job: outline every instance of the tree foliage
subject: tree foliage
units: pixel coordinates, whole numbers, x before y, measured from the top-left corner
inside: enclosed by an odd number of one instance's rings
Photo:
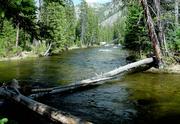
[[[51,52],[54,53],[58,53],[67,48],[71,45],[73,44],[75,37],[75,25],[74,20],[75,16],[74,12],[74,8],[71,0],[67,0],[62,3],[61,5],[59,2],[53,2],[45,1],[42,8],[42,12],[41,14],[42,19],[40,20],[41,22],[46,24],[47,26],[51,28],[51,29],[50,33],[52,37],[48,39],[47,37],[47,41],[48,43],[52,43],[52,47]]]
[[[28,32],[28,33],[37,37],[38,37],[37,29],[35,21],[36,15],[36,11],[35,2],[32,0],[0,0],[0,9],[1,17],[3,17],[7,19],[13,23],[14,27],[18,24],[19,24],[19,27],[23,29]]]
[[[82,0],[80,7],[80,15],[76,29],[76,33],[77,37],[75,38],[80,39],[81,45],[81,46],[85,45],[83,46],[91,46],[95,44],[98,44],[99,28],[99,19],[95,11],[89,6],[88,5],[85,0]]]
[[[32,42],[36,41],[39,47],[43,46],[44,52],[48,47],[52,45],[50,52],[53,53],[58,53],[74,45],[85,46],[89,47],[95,45],[100,44],[100,42],[120,43],[124,45],[128,49],[135,51],[140,55],[142,52],[146,53],[152,51],[151,43],[150,42],[148,36],[146,24],[143,14],[144,14],[140,4],[138,0],[122,0],[123,4],[122,6],[121,3],[118,9],[116,5],[116,11],[122,11],[126,10],[123,16],[120,16],[116,22],[109,26],[105,26],[101,24],[103,18],[99,14],[96,9],[92,8],[85,0],[82,0],[79,6],[79,10],[80,12],[79,17],[76,18],[75,7],[72,0],[44,0],[38,8],[36,5],[34,0],[0,0],[1,4],[0,5],[0,51],[1,55],[5,56],[4,53],[8,53],[10,51],[15,51],[16,55],[20,50],[33,50],[33,44]],[[159,18],[162,24],[162,30],[166,37],[164,39],[167,44],[168,48],[172,51],[179,51],[180,47],[179,43],[180,35],[180,30],[179,26],[175,22],[175,16],[178,21],[178,14],[175,15],[174,12],[177,11],[177,2],[175,5],[175,1],[170,1],[164,0],[160,1],[160,6],[161,16],[158,18],[156,12],[156,7],[153,0],[148,0],[148,6],[152,15],[155,26],[157,35],[159,31],[158,24],[158,20]],[[17,35],[16,35],[18,27],[20,28],[18,37],[19,41],[18,44],[18,48],[13,48],[16,43]],[[107,13],[107,18],[113,14],[111,10],[109,16]],[[120,1],[113,0],[114,3],[118,3]],[[37,15],[37,9],[41,9]],[[98,11],[102,12],[104,8],[103,8]]]
[[[138,3],[136,1],[128,5],[128,13],[126,21],[126,28],[125,35],[124,44],[126,48],[131,50],[136,51],[139,53],[141,53],[141,51],[147,52],[150,48],[151,50],[150,40],[149,42],[147,30],[144,21],[143,13],[142,9]]]

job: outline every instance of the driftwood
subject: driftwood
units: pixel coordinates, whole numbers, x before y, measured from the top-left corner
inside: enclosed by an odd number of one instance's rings
[[[44,56],[48,56],[49,52],[51,48],[52,45],[51,42],[48,48],[44,54]]]
[[[25,96],[18,92],[18,89],[13,87],[4,87],[4,86],[0,88],[0,95],[6,99],[11,101],[25,106],[31,110],[51,120],[58,123],[67,124],[91,124],[93,123],[89,122],[83,120],[79,118],[69,114],[62,111],[60,111],[54,108],[41,103],[31,99]]]
[[[153,58],[147,58],[133,63],[131,63],[126,65],[113,70],[109,72],[105,73],[101,75],[98,75],[89,79],[87,79],[74,83],[71,84],[66,86],[56,87],[44,89],[32,89],[32,92],[35,94],[29,95],[33,98],[35,98],[42,97],[47,95],[58,94],[64,92],[75,90],[79,88],[82,88],[90,86],[99,84],[99,82],[105,83],[101,81],[103,81],[111,79],[115,77],[115,76],[120,74],[133,68],[139,67],[140,66],[149,64],[153,63],[155,59]]]

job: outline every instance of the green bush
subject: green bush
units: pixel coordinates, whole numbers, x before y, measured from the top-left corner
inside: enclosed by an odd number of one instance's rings
[[[42,45],[34,46],[32,44],[31,49],[35,54],[42,55],[44,54],[47,48],[46,44],[47,43],[43,42],[40,44]]]
[[[4,124],[8,122],[8,119],[6,118],[2,118],[4,119],[0,119],[0,124]]]
[[[180,27],[178,28],[177,28],[176,32],[176,36],[175,41],[174,48],[176,51],[180,51]]]

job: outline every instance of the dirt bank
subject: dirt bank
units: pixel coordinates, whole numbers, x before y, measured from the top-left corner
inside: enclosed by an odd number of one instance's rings
[[[10,57],[8,57],[0,58],[0,61],[5,61],[18,60],[30,57],[38,57],[40,56],[32,52],[22,51],[24,52],[22,52],[16,56]]]
[[[154,67],[146,71],[146,72],[157,73],[176,73],[180,74],[180,64],[173,64],[175,65],[171,65],[164,67],[166,68],[160,69],[154,68]]]

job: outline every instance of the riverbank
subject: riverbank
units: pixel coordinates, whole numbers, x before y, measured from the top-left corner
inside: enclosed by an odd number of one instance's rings
[[[99,45],[87,46],[83,45],[82,47],[75,45],[70,47],[69,46],[68,50],[81,49],[92,48],[96,48],[101,46]]]
[[[17,55],[16,55],[9,57],[0,57],[0,61],[8,61],[19,60],[29,58],[31,58],[43,56],[43,54],[38,54],[32,51],[28,52],[26,51],[24,51],[22,52]],[[90,47],[84,46],[80,47],[75,45],[71,47],[70,47],[67,49],[68,51],[78,49],[85,49]],[[90,46],[93,47],[100,47],[98,46]]]
[[[146,71],[144,72],[151,73],[176,73],[180,74],[180,64],[175,64],[167,66],[166,67],[162,69],[158,69],[153,67]],[[24,51],[20,53],[16,56],[10,57],[6,57],[0,58],[0,61],[8,61],[19,60],[29,58],[40,57],[41,55],[35,53],[31,51],[31,52]],[[88,47],[85,47],[85,46],[81,48],[82,47],[75,46],[71,46],[73,47],[68,48],[68,52],[69,51],[77,49],[85,49]],[[92,46],[95,47],[99,47],[97,46]]]
[[[39,57],[39,55],[34,53],[35,52],[30,52],[24,51],[15,56],[11,57],[2,57],[1,56],[0,61],[10,61],[23,59],[28,58]]]
[[[162,69],[158,69],[153,67],[146,71],[144,72],[155,73],[175,73],[180,74],[180,64],[172,64],[174,65],[170,65],[166,67],[165,67]]]

